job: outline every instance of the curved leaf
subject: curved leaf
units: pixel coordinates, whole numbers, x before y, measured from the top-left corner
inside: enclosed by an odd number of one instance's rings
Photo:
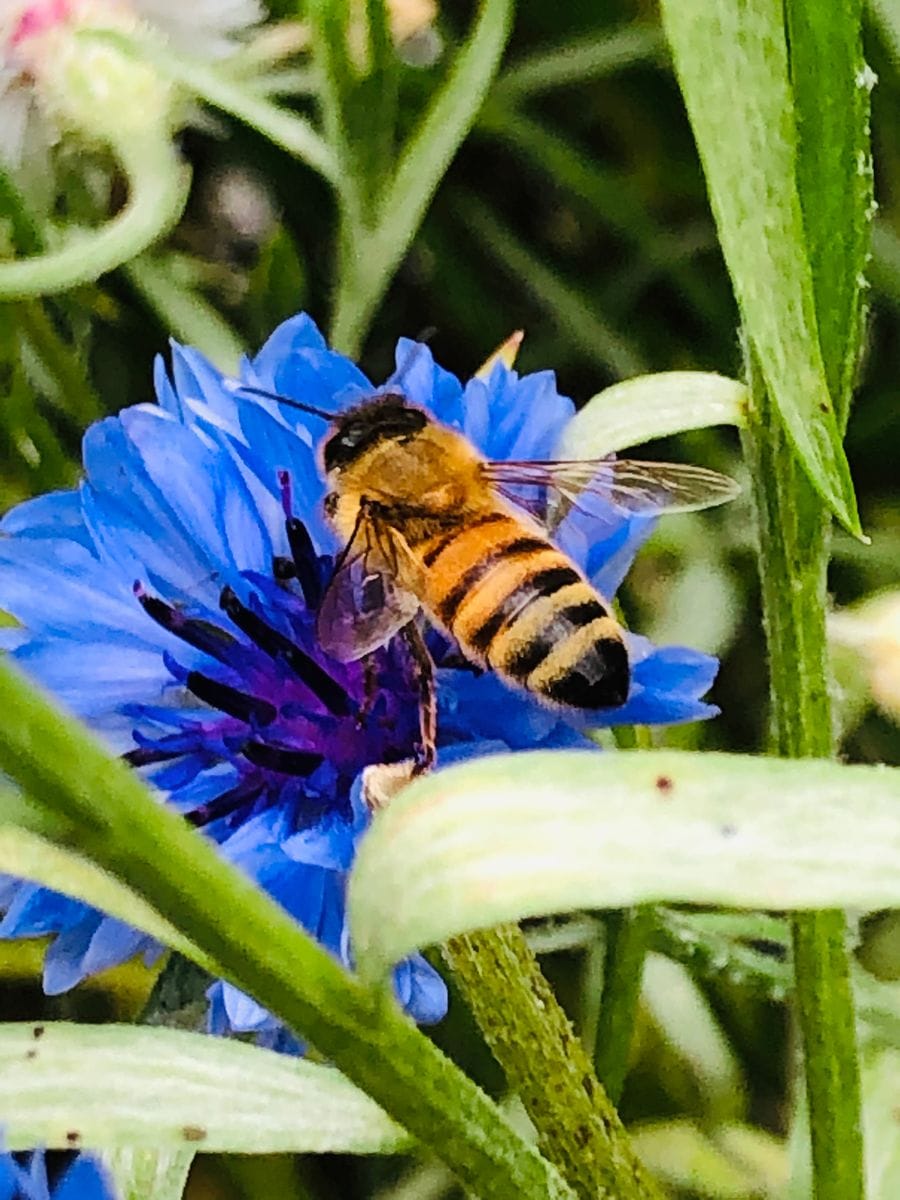
[[[412,784],[377,820],[362,842],[350,885],[351,926],[359,970],[373,979],[416,947],[440,942],[452,935],[530,916],[588,908],[614,908],[665,900],[768,909],[900,907],[900,772],[880,767],[848,767],[825,761],[790,761],[733,755],[663,751],[616,752],[548,751],[495,756],[454,767]]]
[[[79,1145],[115,1150],[120,1148],[243,1153],[312,1152],[391,1153],[409,1139],[378,1105],[333,1068],[229,1040],[169,1029],[114,1025],[95,1026],[60,1023],[0,1025],[0,1105],[9,1149],[24,1149],[38,1144],[61,1149]]]
[[[614,384],[591,398],[566,426],[555,451],[558,458],[588,458],[618,451],[676,433],[723,424],[738,426],[743,425],[748,397],[747,388],[739,382],[711,372],[675,371],[640,376]]]

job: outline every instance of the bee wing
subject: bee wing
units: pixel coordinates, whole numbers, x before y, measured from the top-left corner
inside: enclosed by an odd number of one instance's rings
[[[736,498],[741,487],[729,477],[705,468],[684,464],[604,458],[585,460],[534,462],[523,461],[489,462],[484,467],[487,478],[512,501],[532,512],[542,504],[544,512],[559,519],[567,508],[572,507],[603,518],[603,506],[611,506],[631,514],[649,515],[696,510],[717,505]]]
[[[335,659],[346,662],[357,660],[384,644],[416,615],[420,606],[414,590],[416,566],[412,553],[402,536],[390,526],[372,516],[361,514],[352,537],[340,558],[322,599],[317,617],[317,637],[322,648]]]

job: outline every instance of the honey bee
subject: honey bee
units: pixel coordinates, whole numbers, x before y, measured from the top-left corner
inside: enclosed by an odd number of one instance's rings
[[[740,490],[732,479],[709,470],[685,465],[606,458],[574,461],[489,461],[464,434],[439,422],[399,392],[390,390],[334,415],[283,397],[270,396],[330,422],[318,449],[328,487],[324,511],[344,545],[318,610],[317,631],[322,649],[341,662],[363,659],[395,635],[403,636],[419,669],[421,744],[415,770],[428,770],[435,758],[435,710],[433,666],[416,621],[419,613],[454,640],[467,660],[560,709],[595,710],[621,706],[629,696],[630,666],[622,629],[602,596],[567,555],[553,543],[547,514],[573,507],[589,511],[591,499],[599,501],[598,520],[612,508],[644,514],[698,509],[731,500]]]

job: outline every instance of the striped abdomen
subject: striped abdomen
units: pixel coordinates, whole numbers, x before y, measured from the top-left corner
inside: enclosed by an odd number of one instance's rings
[[[432,538],[415,548],[427,568],[423,605],[456,638],[467,657],[555,704],[587,709],[620,706],[628,696],[629,664],[620,629],[595,589],[588,584],[565,555],[543,537],[507,513],[497,511]]]

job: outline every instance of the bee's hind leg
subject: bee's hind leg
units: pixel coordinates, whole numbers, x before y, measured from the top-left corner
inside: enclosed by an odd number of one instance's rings
[[[418,775],[428,772],[433,766],[436,760],[437,703],[434,664],[421,632],[414,620],[401,629],[400,634],[411,656],[419,688],[419,718],[420,734],[413,774]]]

